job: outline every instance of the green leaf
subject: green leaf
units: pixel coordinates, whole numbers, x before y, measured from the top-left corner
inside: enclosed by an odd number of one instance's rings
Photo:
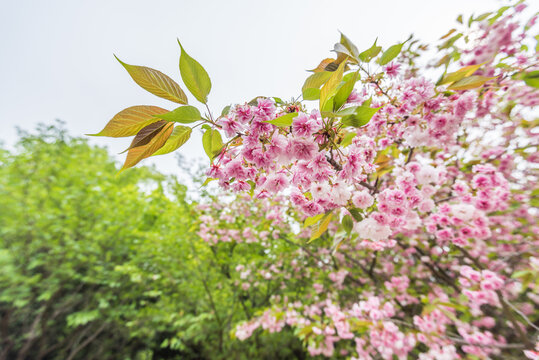
[[[264,121],[263,122],[269,123],[279,127],[286,127],[291,126],[295,117],[299,114],[295,112],[293,113],[289,113],[276,118],[272,120]]]
[[[357,134],[358,133],[352,132],[348,132],[343,138],[343,139],[340,144],[340,146],[344,148],[345,147],[351,144],[353,139]]]
[[[221,113],[221,117],[225,117],[224,116],[228,115],[229,112],[231,108],[231,105],[229,105],[224,107]]]
[[[347,56],[352,59],[354,59],[354,57],[350,51],[342,44],[340,43],[336,43],[335,45],[334,43],[334,47],[333,51],[342,56],[342,55]]]
[[[341,32],[341,35],[340,42],[349,52],[353,57],[357,58],[359,54],[358,48],[352,43],[348,37]]]
[[[490,12],[486,12],[488,13],[485,13],[479,16],[472,21],[476,22],[479,22],[485,19],[491,15],[492,13]]]
[[[328,212],[330,213],[325,214],[320,221],[313,225],[313,227],[311,231],[311,236],[309,241],[307,242],[309,243],[320,237],[327,229],[331,220],[332,216],[332,212]]]
[[[473,75],[468,77],[467,77],[457,81],[447,88],[449,90],[467,90],[477,88],[481,86],[488,81],[497,78],[495,77],[489,77],[483,76]]]
[[[377,39],[376,39],[373,45],[368,49],[359,54],[359,60],[360,60],[364,62],[369,62],[370,60],[378,55],[382,48],[381,47],[376,45],[377,41]]]
[[[79,326],[84,325],[98,318],[99,314],[99,311],[95,309],[91,310],[83,310],[78,312],[74,312],[70,314],[66,317],[66,323],[68,327],[74,328]]]
[[[354,224],[354,222],[351,216],[349,215],[345,215],[342,220],[342,225],[347,234],[350,234],[353,228]]]
[[[485,61],[484,63],[466,66],[454,72],[446,74],[443,77],[436,85],[442,85],[452,83],[460,80],[467,76],[469,76],[476,72],[481,66],[485,64]]]
[[[334,107],[333,105],[334,101],[334,95],[332,95],[325,103],[323,107],[319,110],[323,113],[326,112],[332,112],[332,111]]]
[[[320,89],[314,88],[307,88],[302,91],[302,95],[304,100],[316,100],[320,98]]]
[[[207,97],[211,89],[211,81],[205,69],[194,59],[187,54],[178,39],[178,43],[181,48],[181,53],[179,65],[182,79],[188,89],[199,102],[206,104],[207,102]]]
[[[403,45],[404,44],[396,44],[387,49],[382,55],[379,62],[380,65],[385,65],[389,63],[391,61],[398,56],[402,49]]]
[[[354,114],[359,107],[360,106],[351,106],[353,107],[348,107],[328,115],[333,116],[341,117],[348,116]]]
[[[497,12],[497,13],[490,18],[489,19],[489,25],[491,25],[499,18],[504,14],[504,12],[511,8],[510,6],[502,6]]]
[[[460,304],[455,304],[447,302],[436,302],[437,305],[441,305],[447,307],[453,308],[461,312],[466,311],[467,308],[464,306]]]
[[[514,272],[511,276],[511,278],[516,278],[523,277],[531,273],[531,270],[521,270]]]
[[[342,125],[348,127],[348,126],[353,127],[360,127],[366,125],[381,107],[376,108],[372,108],[367,106],[361,106],[356,108],[355,112],[351,115],[344,117],[341,121]]]
[[[530,71],[532,72],[525,73],[523,77],[522,78],[527,85],[532,87],[539,88],[539,71]]]
[[[313,225],[319,221],[325,214],[319,214],[314,216],[306,218],[304,222],[304,227],[307,227]]]
[[[219,179],[215,178],[206,178],[206,180],[204,182],[201,186],[202,187],[206,186],[211,182]]]
[[[334,96],[338,86],[342,80],[344,69],[346,63],[345,59],[339,66],[335,72],[333,72],[328,80],[322,87],[320,91],[320,111],[324,111],[326,103],[327,103],[330,97]]]
[[[207,129],[204,133],[202,139],[204,149],[207,155],[211,161],[220,153],[223,147],[222,137],[218,130],[212,129]]]
[[[354,88],[356,82],[357,82],[359,75],[359,71],[356,71],[340,88],[337,92],[334,99],[334,107],[335,109],[339,109],[342,105],[344,105],[351,93]]]
[[[307,78],[302,88],[302,94],[304,100],[315,100],[319,99],[320,95],[320,87],[325,83],[326,83],[333,73],[328,71],[318,72],[314,73]]]
[[[266,97],[264,96],[258,96],[252,99],[252,100],[248,102],[248,105],[253,106],[257,106],[258,102],[258,99],[266,99]]]
[[[188,106],[182,106],[175,109],[167,113],[156,115],[156,117],[169,121],[186,124],[201,120],[201,115],[199,111],[196,107],[187,105]]]
[[[122,137],[126,137],[135,135],[143,128],[152,123],[159,121],[155,116],[169,112],[168,110],[154,106],[134,106],[125,109],[115,115],[107,124],[103,130],[96,134],[86,134],[92,136]]]
[[[359,222],[360,221],[363,219],[363,216],[360,210],[356,208],[350,208],[352,209],[348,209],[348,210],[354,219]]]
[[[461,33],[459,33],[446,40],[445,42],[438,46],[438,48],[439,50],[448,48],[452,46],[455,42],[463,36],[463,34]]]
[[[162,147],[151,156],[153,156],[166,154],[176,150],[184,144],[189,139],[191,135],[192,129],[189,127],[178,125],[173,129],[172,133],[168,139]]]
[[[114,54],[115,57],[126,70],[135,82],[144,89],[157,96],[168,100],[182,104],[187,104],[188,102],[186,95],[176,82],[166,75],[159,71],[148,67],[127,64],[123,62],[117,57]]]

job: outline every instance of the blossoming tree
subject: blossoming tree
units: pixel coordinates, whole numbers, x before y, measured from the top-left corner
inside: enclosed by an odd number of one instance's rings
[[[412,38],[383,50],[377,43],[362,52],[343,34],[334,48],[337,57],[322,60],[303,84],[301,100],[283,101],[276,97],[259,97],[247,103],[226,107],[217,118],[207,105],[211,84],[207,71],[181,47],[180,74],[187,89],[206,109],[206,115],[190,104],[180,85],[155,69],[121,63],[138,85],[154,94],[180,104],[174,111],[152,106],[134,106],[119,112],[97,135],[115,137],[135,135],[122,170],[148,157],[173,152],[188,140],[193,129],[201,125],[204,149],[211,161],[206,182],[216,180],[224,192],[238,194],[232,205],[219,202],[202,206],[197,233],[215,250],[223,244],[254,243],[264,256],[260,262],[234,265],[233,276],[240,295],[272,278],[278,285],[266,294],[271,301],[264,311],[246,316],[233,335],[241,340],[260,330],[274,332],[291,327],[312,356],[359,359],[498,359],[539,358],[536,345],[539,332],[539,265],[537,164],[539,84],[538,36],[531,36],[538,15],[524,17],[526,5],[520,2],[483,15],[457,19],[459,26],[445,34],[434,52]],[[224,211],[251,202],[265,202],[255,210]],[[256,231],[263,218],[268,229]],[[289,245],[277,248],[279,241]]]

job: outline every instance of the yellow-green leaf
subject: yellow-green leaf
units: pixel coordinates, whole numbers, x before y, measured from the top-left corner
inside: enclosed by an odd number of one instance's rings
[[[363,61],[364,62],[368,62],[373,58],[377,56],[381,50],[381,47],[376,45],[377,41],[377,39],[376,39],[373,45],[368,49],[359,54],[359,60]]]
[[[338,86],[343,78],[344,67],[347,61],[343,61],[339,66],[335,72],[333,72],[331,76],[328,80],[322,87],[320,91],[320,109],[322,112],[325,107],[326,103],[330,97],[334,96]]]
[[[314,225],[311,231],[311,236],[309,242],[311,242],[318,238],[326,231],[328,227],[332,217],[332,212],[325,214],[323,218],[317,223]]]
[[[359,52],[357,48],[348,37],[341,32],[340,44],[341,44],[350,52],[353,57],[357,58],[359,54]]]
[[[340,144],[340,146],[344,148],[345,147],[351,144],[353,139],[357,134],[358,133],[353,132],[350,132],[346,133],[342,140]]]
[[[342,220],[342,225],[347,234],[350,234],[353,228],[354,224],[353,218],[349,215],[345,215]]]
[[[217,178],[206,178],[206,179],[202,185],[201,184],[201,188],[208,185],[209,183],[213,181],[218,180]]]
[[[320,88],[331,76],[334,72],[325,71],[317,72],[309,76],[306,80],[302,88],[302,94],[304,100],[315,100],[319,99],[320,95]]]
[[[325,214],[319,214],[314,216],[306,218],[304,222],[304,227],[307,227],[312,225],[318,222]]]
[[[103,130],[96,134],[86,134],[92,136],[124,137],[136,135],[141,129],[150,124],[160,120],[154,117],[168,112],[168,110],[155,106],[134,106],[125,109],[115,115],[107,124]]]
[[[202,139],[203,143],[203,147],[208,157],[212,160],[220,153],[223,146],[222,137],[218,130],[212,129],[207,129],[204,133]]]
[[[358,128],[367,124],[376,113],[382,107],[374,108],[370,108],[372,107],[361,105],[363,106],[355,107],[354,113],[350,115],[343,117],[341,121],[342,125],[346,127],[356,127]]]
[[[211,89],[211,81],[205,69],[194,59],[187,54],[178,39],[178,42],[181,48],[181,54],[179,64],[181,76],[183,81],[188,89],[199,102],[206,104],[207,102],[207,96]]]
[[[539,88],[539,71],[535,71],[528,72],[524,74],[521,77],[527,85],[531,87]]]
[[[441,37],[440,36],[440,40],[442,40],[448,37],[455,32],[456,32],[456,29],[453,28],[449,30],[448,33],[447,33]]]
[[[276,118],[272,120],[264,121],[264,122],[272,124],[279,127],[287,127],[292,125],[293,121],[294,118],[298,116],[298,113],[294,112],[295,113],[289,113]]]
[[[495,77],[490,77],[473,75],[462,79],[454,83],[448,87],[448,90],[467,90],[477,88],[484,84],[488,81],[497,78]]]
[[[359,71],[356,71],[337,91],[334,100],[334,108],[339,109],[343,105],[344,105],[351,93],[359,77]]]
[[[462,68],[454,72],[446,74],[437,85],[442,85],[452,83],[460,80],[467,76],[471,75],[478,70],[481,66],[485,64],[486,63],[482,63],[480,64],[470,65]]]
[[[120,171],[122,171],[135,165],[142,160],[150,156],[162,147],[165,143],[171,134],[173,130],[173,124],[174,123],[170,122],[165,124],[166,125],[161,128],[160,132],[153,137],[150,142],[144,145],[136,147],[130,149],[127,155],[126,159],[122,168]]]
[[[402,48],[403,44],[396,44],[387,49],[382,55],[379,61],[380,65],[386,65],[396,57],[398,56]]]
[[[186,124],[201,120],[202,117],[199,111],[196,107],[187,105],[188,106],[182,106],[164,114],[156,115],[156,117],[169,121],[171,121]]]
[[[168,76],[157,70],[147,67],[127,64],[123,62],[117,57],[115,56],[118,61],[119,61],[136,83],[144,89],[153,94],[162,98],[181,104],[187,104],[188,100],[185,94],[178,84]]]
[[[177,149],[183,145],[190,138],[192,130],[190,127],[178,125],[173,130],[170,136],[162,147],[151,156],[153,156],[166,154],[171,152]]]

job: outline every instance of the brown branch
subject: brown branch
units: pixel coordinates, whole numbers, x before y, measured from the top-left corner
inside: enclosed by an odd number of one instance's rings
[[[411,147],[406,161],[405,164],[406,166],[411,161],[414,151],[415,148]]]
[[[72,360],[78,352],[79,352],[85,347],[93,341],[105,328],[107,324],[108,323],[103,323],[96,331],[83,342],[74,349],[72,350],[70,354],[66,360]]]

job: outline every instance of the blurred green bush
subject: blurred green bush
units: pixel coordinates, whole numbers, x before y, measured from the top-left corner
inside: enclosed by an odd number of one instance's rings
[[[116,174],[118,168],[105,149],[91,146],[83,139],[70,137],[60,125],[40,125],[35,134],[21,132],[16,151],[0,150],[0,359],[141,359],[293,359],[305,357],[300,342],[287,332],[271,335],[258,334],[244,343],[233,339],[229,334],[235,324],[246,317],[237,304],[238,296],[231,286],[222,286],[227,280],[220,267],[212,266],[212,250],[189,229],[196,218],[195,205],[186,200],[186,188],[174,179],[144,167]]]

